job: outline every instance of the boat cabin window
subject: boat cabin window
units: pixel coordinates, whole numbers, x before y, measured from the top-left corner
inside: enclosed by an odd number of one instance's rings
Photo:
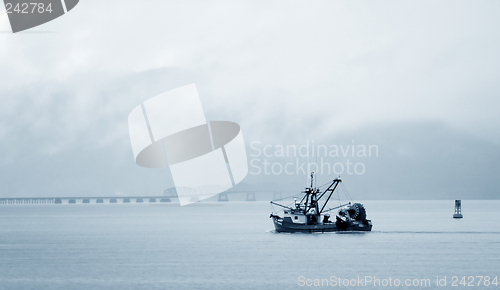
[[[294,219],[298,219],[298,216],[295,216]]]

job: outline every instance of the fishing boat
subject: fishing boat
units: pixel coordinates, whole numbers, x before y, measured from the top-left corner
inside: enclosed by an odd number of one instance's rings
[[[298,232],[303,232],[307,233],[318,232],[355,231],[371,231],[372,227],[372,222],[366,218],[366,211],[363,205],[359,203],[353,203],[347,191],[343,185],[340,177],[336,178],[332,181],[324,185],[326,189],[321,192],[321,187],[314,187],[314,171],[311,175],[311,182],[310,187],[306,187],[301,200],[295,199],[293,204],[289,206],[279,203],[275,201],[271,201],[271,207],[279,206],[283,212],[282,216],[277,215],[279,212],[273,211],[270,216],[272,219],[277,232],[285,232],[289,233]],[[342,187],[349,202],[342,203],[339,191]],[[341,204],[331,207],[326,207],[332,200],[336,200]],[[335,220],[331,220],[330,212],[336,211]]]

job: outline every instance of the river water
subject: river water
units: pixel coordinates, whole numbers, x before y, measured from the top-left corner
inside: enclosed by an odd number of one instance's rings
[[[484,288],[484,279],[480,282],[478,276],[488,276],[492,283],[495,276],[500,276],[500,201],[462,201],[464,219],[453,219],[454,201],[364,201],[368,216],[373,222],[373,231],[368,233],[282,234],[274,232],[268,202],[203,202],[181,207],[177,203],[159,204],[92,204],[0,205],[0,289],[276,289],[333,288],[340,283],[351,283],[350,288],[373,289],[373,283],[366,280],[380,279],[379,284],[400,282],[420,285],[411,288],[435,288],[438,280],[446,278],[446,285],[450,287],[454,280],[459,287],[462,277],[474,276],[474,288]],[[428,278],[432,286],[422,286]],[[500,286],[490,285],[488,289],[500,289]],[[307,285],[322,283],[319,287]]]

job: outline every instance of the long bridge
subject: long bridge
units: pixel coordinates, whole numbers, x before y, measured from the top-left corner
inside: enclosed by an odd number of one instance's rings
[[[122,196],[120,197],[115,196],[111,197],[28,197],[6,198],[0,198],[0,204],[57,204],[68,203],[72,204],[77,203],[105,203],[105,201],[109,203],[118,203],[119,200],[122,203],[129,203],[134,202],[139,203],[143,203],[145,200],[149,202],[155,202],[158,200],[160,202],[171,202],[170,198],[163,196]]]
[[[189,188],[179,188],[171,187],[163,192],[163,195],[157,196],[135,196],[81,197],[20,197],[0,198],[0,205],[21,204],[58,204],[67,203],[72,204],[81,203],[85,204],[94,203],[143,203],[170,202],[178,197],[178,192],[182,192],[184,190],[189,191]],[[272,194],[274,200],[282,197],[282,191],[276,184],[270,183],[261,183],[253,185],[244,183],[240,183],[228,190],[218,194],[218,202],[225,202],[229,201],[229,195],[238,194],[246,194],[246,201],[256,201],[256,193],[265,193]]]

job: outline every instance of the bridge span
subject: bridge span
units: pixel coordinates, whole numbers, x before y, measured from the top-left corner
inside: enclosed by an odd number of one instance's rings
[[[74,197],[16,197],[0,198],[0,205],[31,204],[60,204],[67,203],[72,204],[81,203],[85,204],[94,203],[158,203],[170,202],[178,197],[178,192],[182,192],[184,190],[190,191],[190,188],[181,188],[171,187],[163,192],[163,195],[155,196],[112,196],[104,197],[98,196],[90,197],[86,196]],[[273,199],[274,200],[282,198],[282,190],[275,184],[270,183],[252,184],[241,183],[226,191],[218,194],[218,202],[225,202],[230,201],[229,195],[246,195],[246,201],[257,201],[257,193],[261,196],[266,195],[265,200]]]

